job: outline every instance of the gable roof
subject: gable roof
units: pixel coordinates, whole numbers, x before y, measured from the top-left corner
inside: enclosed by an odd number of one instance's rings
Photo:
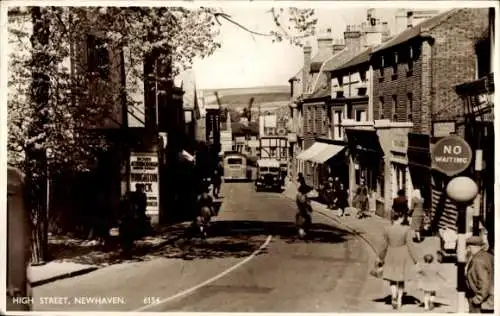
[[[443,22],[451,16],[463,9],[451,9],[426,20],[425,20],[413,27],[405,30],[402,32],[396,35],[390,40],[375,49],[372,53],[376,53],[396,46],[406,42],[421,35],[421,33],[427,30],[430,30],[437,26]]]
[[[319,72],[324,62],[329,59],[333,55],[331,50],[321,49],[323,50],[320,49],[316,55],[311,59],[310,72],[311,73]]]

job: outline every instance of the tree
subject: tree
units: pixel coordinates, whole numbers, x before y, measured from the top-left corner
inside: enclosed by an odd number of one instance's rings
[[[91,68],[85,63],[91,55],[82,51],[78,45],[90,36],[96,37],[91,46],[93,50],[104,50],[110,54],[121,53],[126,49],[128,62],[132,65],[142,64],[145,57],[154,54],[157,59],[169,62],[170,72],[145,77],[137,67],[127,67],[127,80],[142,82],[149,80],[163,82],[171,80],[183,70],[191,66],[195,57],[207,57],[222,45],[216,39],[221,23],[226,21],[257,35],[270,37],[278,41],[286,39],[299,46],[301,39],[312,34],[316,23],[313,10],[289,8],[287,25],[294,25],[285,29],[281,21],[286,14],[284,9],[269,11],[276,24],[276,29],[264,34],[254,32],[233,20],[231,16],[216,8],[149,7],[12,7],[8,11],[9,44],[13,48],[9,57],[8,134],[8,163],[20,167],[30,178],[36,236],[40,244],[36,252],[43,258],[46,232],[44,190],[48,171],[52,174],[69,170],[88,171],[94,167],[99,153],[107,150],[110,145],[106,137],[91,127],[96,127],[113,117],[114,106],[123,97],[130,107],[136,102],[131,96],[137,91],[125,90],[121,81],[114,80],[112,74],[120,70],[110,59]],[[167,93],[164,88],[157,93]]]

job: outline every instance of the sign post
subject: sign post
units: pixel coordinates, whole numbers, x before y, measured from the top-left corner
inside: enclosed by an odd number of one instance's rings
[[[458,310],[459,313],[465,313],[467,304],[465,293],[466,289],[465,278],[466,254],[466,239],[465,241],[467,223],[466,222],[466,206],[477,194],[477,185],[473,180],[467,177],[458,177],[451,180],[448,184],[446,190],[448,197],[455,201],[457,208],[457,238],[457,276]],[[450,177],[456,176],[465,170],[470,166],[472,158],[472,150],[469,144],[462,138],[458,136],[449,136],[440,140],[433,149],[431,155],[434,168]]]

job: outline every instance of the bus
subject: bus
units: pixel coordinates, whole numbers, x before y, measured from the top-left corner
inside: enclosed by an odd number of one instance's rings
[[[224,171],[223,176],[224,174],[224,180],[233,180],[244,181],[248,180],[247,171],[247,158],[244,154],[237,152],[226,152],[223,159]]]

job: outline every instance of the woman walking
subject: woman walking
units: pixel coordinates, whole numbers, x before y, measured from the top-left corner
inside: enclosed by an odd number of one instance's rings
[[[340,216],[344,216],[345,214],[345,209],[349,206],[348,201],[348,193],[346,189],[344,187],[343,183],[340,183],[339,186],[338,190],[336,192],[336,207],[340,209],[341,211]]]
[[[412,215],[411,224],[411,228],[415,233],[415,241],[420,243],[421,239],[421,232],[423,229],[425,214],[423,204],[424,206],[424,200],[421,196],[421,193],[419,189],[414,189],[413,196],[411,204],[411,211]]]
[[[306,184],[305,179],[302,173],[299,173],[298,177],[298,181],[299,185],[296,200],[298,211],[296,215],[296,225],[297,223],[299,237],[303,238],[306,234],[311,223],[312,219],[310,213],[312,212],[312,208],[310,204],[310,201],[307,194],[313,189]]]
[[[401,213],[395,212],[392,215],[392,224],[384,230],[384,243],[379,254],[379,259],[377,263],[379,266],[383,266],[383,278],[389,282],[391,290],[392,305],[394,309],[400,308],[402,304],[402,299],[404,291],[405,283],[410,278],[408,269],[411,259],[418,266],[416,251],[411,247],[411,238],[409,226],[402,225],[404,218]]]

